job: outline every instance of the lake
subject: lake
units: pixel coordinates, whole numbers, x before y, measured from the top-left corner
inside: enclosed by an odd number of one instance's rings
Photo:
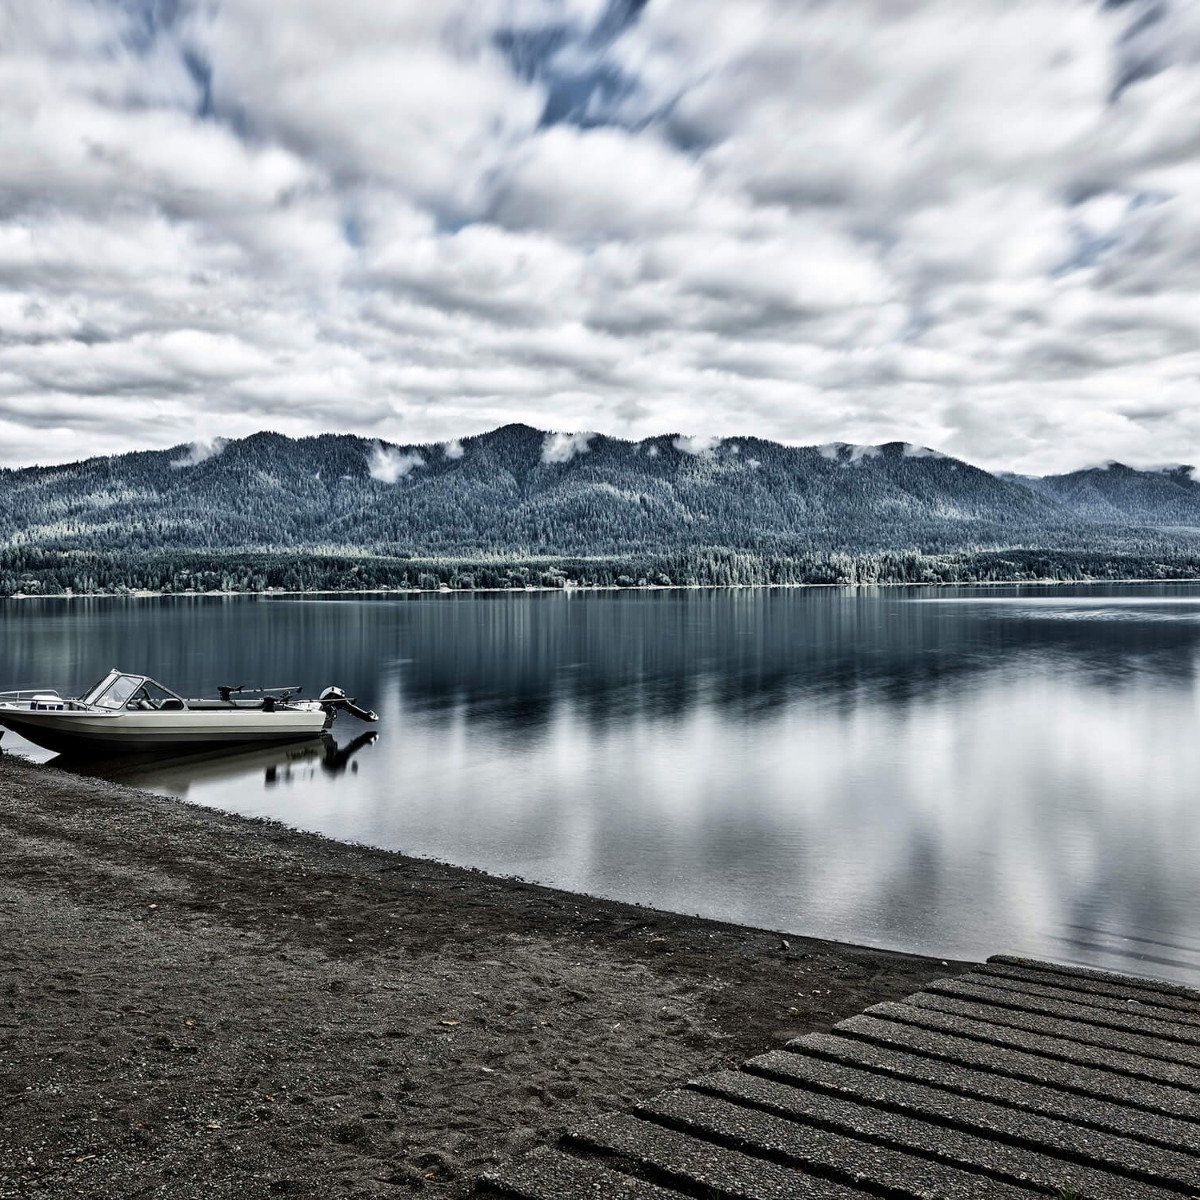
[[[138,785],[232,812],[276,817],[300,828],[592,893],[798,933],[961,958],[1010,951],[1198,982],[1200,974],[1200,587],[724,590],[451,596],[114,599],[0,602],[0,688],[52,685],[74,694],[114,665],[152,675],[187,695],[225,683],[341,685],[382,715],[377,739],[346,717],[334,726],[338,747],[309,745],[119,767],[109,773]],[[46,760],[9,732],[3,746]]]

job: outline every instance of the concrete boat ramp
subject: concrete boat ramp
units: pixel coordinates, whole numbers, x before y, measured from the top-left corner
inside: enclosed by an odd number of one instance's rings
[[[628,1114],[611,1114],[568,1132],[555,1147],[540,1149],[480,1181],[477,1195],[522,1200],[675,1200],[697,1197],[748,1200],[852,1200],[865,1196],[955,1200],[975,1197],[1026,1198],[1037,1195],[1076,1200],[1200,1197],[1200,991],[1165,983],[999,955],[964,975],[938,982],[900,1002],[881,1003],[839,1024],[831,1033],[807,1036],[732,1069],[704,1076],[659,1095]]]

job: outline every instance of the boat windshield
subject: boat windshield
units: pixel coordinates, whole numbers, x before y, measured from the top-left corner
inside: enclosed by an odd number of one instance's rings
[[[186,707],[186,703],[172,692],[151,680],[144,679],[141,686],[128,701],[128,708],[149,711],[163,709],[180,710]]]
[[[81,702],[87,704],[94,704],[114,679],[120,675],[119,671],[111,670],[95,684],[84,691],[80,697]]]
[[[108,709],[122,709],[144,682],[144,677],[117,675],[107,682],[109,684],[93,698],[89,698],[89,703]]]

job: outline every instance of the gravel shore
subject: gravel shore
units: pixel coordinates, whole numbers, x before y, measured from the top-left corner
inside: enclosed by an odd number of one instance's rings
[[[565,1126],[831,1024],[871,1003],[908,994],[956,964],[738,927],[585,897],[388,852],[352,846],[34,765],[0,757],[0,1197],[197,1198],[462,1196],[481,1169],[554,1137]]]

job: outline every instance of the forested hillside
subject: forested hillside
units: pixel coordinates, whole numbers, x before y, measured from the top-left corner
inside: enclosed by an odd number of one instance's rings
[[[222,444],[97,458],[65,466],[0,471],[0,593],[77,591],[454,586],[459,587],[553,585],[568,580],[597,584],[894,581],[1192,575],[1200,565],[1200,488],[1186,468],[1147,473],[1118,465],[1043,479],[994,475],[960,461],[911,445],[791,447],[752,438],[710,442],[667,435],[635,443],[600,436],[554,434],[514,424],[446,445],[397,446],[339,434],[294,440],[269,432]]]
[[[1077,471],[1069,474],[1037,478],[1017,477],[1034,491],[1066,507],[1079,519],[1090,523],[1193,527],[1200,524],[1200,484],[1192,478],[1192,467],[1182,466],[1155,471],[1139,471],[1119,463],[1111,463],[1106,466]]]

